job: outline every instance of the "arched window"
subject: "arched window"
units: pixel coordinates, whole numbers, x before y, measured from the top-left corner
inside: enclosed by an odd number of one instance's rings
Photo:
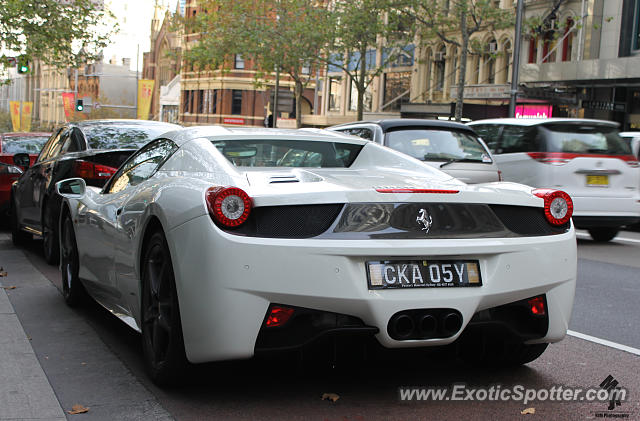
[[[483,53],[484,77],[484,83],[494,84],[496,80],[496,62],[495,58],[497,53],[497,43],[495,39],[489,41],[484,55]]]
[[[425,94],[427,94],[431,90],[432,84],[431,85],[432,70],[433,54],[431,49],[426,50],[426,73],[425,71],[426,82],[425,87],[426,85]]]
[[[537,61],[538,45],[538,40],[537,36],[532,36],[529,41],[529,46],[528,63],[536,63]]]
[[[557,25],[555,20],[552,20],[545,31],[543,37],[543,51],[542,53],[543,63],[556,62],[556,47],[555,49],[557,43],[556,34]]]
[[[570,16],[566,21],[565,25],[564,38],[562,44],[562,61],[571,61],[572,57],[573,37],[573,33],[572,28],[573,30],[574,22]]]
[[[445,77],[445,67],[446,51],[446,47],[442,46],[436,53],[435,60],[435,68],[436,75],[435,91],[442,91],[444,87]]]
[[[451,69],[449,74],[450,76],[450,85],[452,86],[457,85],[458,79],[457,80],[458,64],[458,55],[457,48],[453,48],[451,52]]]
[[[504,42],[502,50],[503,56],[503,64],[500,70],[502,73],[502,78],[506,83],[510,82],[511,78],[511,74],[512,54],[513,54],[512,49],[512,44],[510,40]]]
[[[471,84],[478,84],[479,82],[479,77],[481,62],[481,56],[477,54],[474,54],[470,56],[472,58],[473,68],[472,66],[473,72],[472,70]]]

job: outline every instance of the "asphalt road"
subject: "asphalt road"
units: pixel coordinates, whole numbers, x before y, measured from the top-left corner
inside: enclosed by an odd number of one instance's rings
[[[91,408],[87,414],[66,416],[70,419],[95,420],[129,419],[228,420],[359,420],[470,419],[591,419],[614,413],[640,420],[640,355],[570,336],[560,343],[551,345],[539,360],[519,369],[497,371],[463,365],[441,352],[389,354],[384,362],[375,360],[338,360],[335,366],[311,360],[299,361],[293,358],[273,358],[196,366],[190,370],[190,383],[171,389],[159,389],[149,382],[143,370],[139,336],[94,302],[76,310],[66,308],[59,293],[60,277],[57,268],[46,265],[39,250],[40,242],[34,241],[27,249],[14,250],[7,235],[0,234],[0,249],[13,256],[10,277],[18,288],[7,292],[35,352],[64,410],[77,403]],[[640,234],[623,232],[622,238],[607,244],[596,244],[587,239],[579,239],[579,273],[571,330],[640,349],[640,330],[636,327],[640,316],[640,275]],[[522,401],[455,401],[401,402],[398,397],[399,386],[449,387],[458,382],[477,388],[498,384],[503,388],[521,385],[527,388],[550,388],[554,386],[596,387],[610,374],[629,392],[629,399],[611,411],[607,411],[607,403],[578,401],[574,402],[535,401],[525,405]],[[324,393],[336,393],[340,398],[335,402],[320,399]],[[525,408],[535,408],[535,415],[520,415]]]

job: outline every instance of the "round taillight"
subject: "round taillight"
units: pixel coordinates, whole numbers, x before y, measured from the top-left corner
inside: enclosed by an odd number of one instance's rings
[[[569,195],[563,191],[551,189],[536,189],[531,192],[536,196],[544,199],[544,210],[546,219],[553,225],[562,225],[567,223],[571,218],[573,211],[573,202]]]
[[[252,201],[246,192],[239,188],[233,187],[212,187],[207,190],[205,197],[208,210],[210,215],[214,221],[225,227],[230,228],[238,227],[247,220],[251,211]]]

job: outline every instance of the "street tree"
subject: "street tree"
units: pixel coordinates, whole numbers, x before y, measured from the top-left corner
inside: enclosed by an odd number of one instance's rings
[[[473,35],[480,32],[489,32],[508,28],[514,26],[514,9],[500,9],[498,0],[390,0],[392,10],[411,19],[417,38],[423,46],[437,41],[456,46],[460,52],[460,58],[455,111],[455,121],[461,121],[462,116],[464,92],[468,54],[477,54],[486,51],[487,47],[478,40],[472,40]]]
[[[329,40],[324,58],[328,65],[343,70],[357,91],[357,120],[363,120],[364,100],[367,89],[372,82],[403,55],[412,54],[409,50],[414,36],[412,26],[408,25],[411,16],[390,8],[390,0],[334,0],[328,8],[331,18],[330,23],[333,33]]]
[[[275,71],[289,76],[294,83],[294,93],[296,100],[296,126],[301,127],[301,106],[304,89],[314,77],[321,62],[322,52],[327,43],[327,38],[330,33],[328,25],[328,15],[326,9],[309,0],[204,0],[199,3],[206,12],[184,22],[190,31],[199,34],[197,42],[185,51],[185,60],[199,68],[216,68],[229,69],[235,55],[240,54],[243,59],[252,61],[256,73],[254,83],[258,86],[264,86],[267,77]]]
[[[10,66],[10,57],[19,56],[23,62],[29,62],[34,59],[39,59],[45,64],[61,68],[76,67],[87,61],[96,59],[103,48],[107,46],[109,38],[117,29],[117,23],[107,20],[114,16],[102,7],[102,2],[94,0],[0,0],[0,63]]]

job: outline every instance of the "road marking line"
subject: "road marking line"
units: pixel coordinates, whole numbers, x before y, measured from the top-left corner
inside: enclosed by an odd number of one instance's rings
[[[636,243],[640,243],[640,240],[636,239],[627,238],[621,237],[615,237],[612,241],[623,241]],[[578,233],[575,235],[581,239],[589,239],[591,238],[589,234]]]
[[[635,348],[617,343],[603,339],[573,331],[567,329],[567,334],[578,338],[596,343],[634,354],[640,356],[640,349]]]

